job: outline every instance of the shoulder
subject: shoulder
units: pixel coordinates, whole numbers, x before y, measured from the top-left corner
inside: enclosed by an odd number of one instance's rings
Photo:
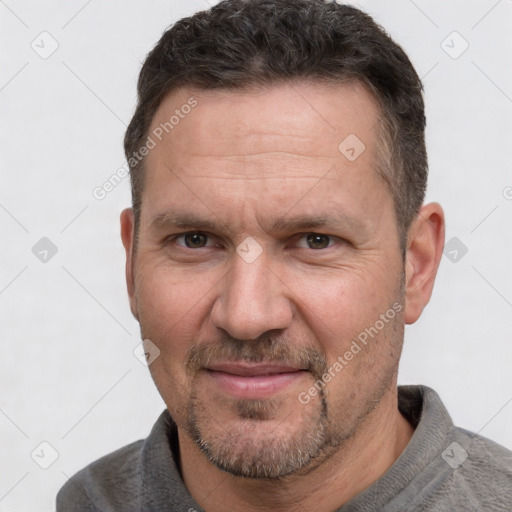
[[[409,510],[420,510],[424,512],[451,512],[455,510],[475,511],[486,510],[510,512],[512,501],[512,451],[480,435],[454,425],[438,394],[433,390],[425,386],[408,386],[399,388],[399,402],[401,411],[413,424],[417,424],[415,433],[402,457],[402,464],[397,464],[405,475],[414,467],[419,468],[404,490],[392,500],[389,510],[402,510],[405,506]]]
[[[500,496],[506,495],[512,504],[512,451],[482,436],[455,426],[449,436],[451,443],[447,446],[442,455],[443,459],[455,470],[460,469],[460,476],[468,480],[473,491],[487,494],[491,493]]]
[[[144,441],[140,440],[119,449],[95,461],[71,477],[61,489],[57,496],[57,512],[90,512],[100,510],[110,510],[117,505],[126,505],[131,499],[135,500],[140,494],[141,481],[140,472],[141,453]]]
[[[110,511],[137,512],[141,510],[167,510],[171,501],[178,503],[187,495],[174,458],[179,456],[177,429],[167,410],[164,410],[152,428],[148,437],[123,447],[95,461],[70,478],[58,493],[57,500],[57,512],[91,512]]]
[[[443,449],[430,469],[433,471],[429,483],[418,495],[418,510],[442,512],[451,512],[455,510],[478,511],[483,510],[509,512],[512,501],[512,452],[506,448],[482,436],[458,427],[452,427],[445,439]]]

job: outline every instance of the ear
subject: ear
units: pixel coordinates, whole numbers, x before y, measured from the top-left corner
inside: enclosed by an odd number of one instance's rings
[[[406,262],[406,280],[405,293],[406,297],[405,318],[405,323],[411,324],[417,321],[430,299],[435,279],[442,255],[444,245],[445,231],[444,213],[441,206],[436,203],[430,203],[422,207],[409,229],[407,245]]]
[[[126,254],[126,265],[125,269],[127,288],[131,311],[134,316],[138,321],[138,314],[135,293],[134,268],[134,254],[133,250],[134,234],[134,217],[132,208],[128,208],[123,210],[120,217],[121,229],[121,238]]]

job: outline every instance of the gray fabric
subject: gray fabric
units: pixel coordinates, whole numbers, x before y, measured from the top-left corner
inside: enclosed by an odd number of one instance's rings
[[[340,508],[337,512],[381,512],[410,511],[433,512],[512,511],[512,452],[488,439],[454,426],[450,417],[436,392],[426,386],[399,386],[399,409],[416,428],[414,435],[404,451],[391,468],[375,483]],[[176,427],[168,412],[164,410],[145,441],[138,441],[102,458],[83,469],[66,483],[57,495],[57,512],[136,512],[185,512],[189,510],[202,511],[189,494],[180,477]]]

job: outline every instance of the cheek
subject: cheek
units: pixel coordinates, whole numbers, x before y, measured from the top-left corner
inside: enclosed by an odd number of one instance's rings
[[[158,320],[163,320],[167,323],[180,322],[184,317],[194,313],[196,305],[200,306],[207,298],[209,290],[211,290],[213,282],[208,274],[197,272],[184,272],[165,265],[160,266],[155,265],[140,274],[140,278],[137,282],[136,292],[140,307],[153,316],[159,316]]]
[[[208,291],[211,287],[204,281],[186,279],[173,275],[173,271],[156,269],[148,273],[140,281],[136,290],[138,308],[140,315],[140,322],[143,336],[152,340],[159,348],[163,355],[170,355],[172,360],[178,362],[183,361],[186,351],[195,340],[208,310]]]
[[[374,339],[366,333],[377,324],[379,338],[392,338],[396,336],[392,327],[392,319],[386,317],[387,321],[381,326],[380,315],[385,314],[391,309],[390,317],[396,313],[393,309],[393,304],[399,301],[399,295],[396,284],[380,282],[376,276],[362,275],[346,272],[339,272],[340,276],[322,280],[321,284],[314,280],[302,279],[300,286],[295,288],[301,315],[326,353],[328,361],[333,361],[351,348],[351,342],[359,337],[365,341],[365,332],[369,340]],[[356,346],[353,351],[358,351]]]
[[[137,284],[136,290],[141,330],[144,339],[149,339],[158,347],[159,355],[150,365],[149,369],[156,386],[164,401],[177,421],[185,416],[184,412],[190,399],[190,378],[187,374],[183,365],[188,350],[195,342],[204,317],[206,300],[204,290],[201,294],[201,287],[192,285],[189,280],[178,281],[171,271],[154,268],[143,276]]]

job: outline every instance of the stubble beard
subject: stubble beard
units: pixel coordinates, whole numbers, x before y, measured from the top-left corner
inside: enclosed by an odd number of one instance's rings
[[[313,471],[334,455],[341,453],[388,392],[396,378],[403,339],[403,322],[399,333],[401,319],[396,318],[396,323],[391,328],[393,340],[386,340],[392,343],[393,354],[382,372],[376,375],[370,370],[375,379],[367,392],[363,394],[363,403],[357,404],[353,390],[343,398],[344,403],[331,396],[327,397],[326,387],[320,389],[316,398],[306,405],[300,404],[297,397],[300,420],[286,424],[287,416],[280,417],[280,409],[287,406],[283,400],[294,400],[294,396],[261,400],[245,400],[223,397],[218,404],[236,420],[235,425],[228,425],[217,418],[215,407],[209,408],[210,401],[204,388],[199,385],[200,375],[199,368],[211,359],[254,362],[269,361],[284,361],[300,367],[307,367],[316,383],[327,371],[328,365],[324,354],[312,347],[297,349],[293,341],[283,338],[275,339],[264,337],[259,341],[246,342],[227,337],[210,344],[192,347],[185,362],[186,369],[191,377],[189,392],[175,412],[178,425],[193,441],[214,466],[239,478],[278,480],[291,475],[304,475]],[[358,410],[355,416],[344,412],[344,408],[348,410],[355,404]],[[170,382],[174,380],[169,372]]]
[[[309,411],[301,418],[299,427],[295,421],[292,426],[295,431],[280,428],[287,418],[282,418],[282,422],[272,429],[265,428],[264,423],[277,417],[279,409],[279,401],[241,400],[234,403],[232,407],[238,415],[238,420],[233,428],[220,423],[205,406],[194,386],[192,390],[185,430],[209,461],[219,469],[237,477],[252,479],[278,480],[293,475],[307,475],[341,451],[380,402],[390,387],[391,374],[387,374],[371,396],[367,397],[359,415],[347,422],[333,422],[329,414],[329,408],[324,389],[320,392],[317,400],[301,407],[309,407]]]
[[[304,421],[301,417],[301,428],[287,433],[280,428],[288,418],[284,417],[279,421],[279,410],[282,404],[277,400],[237,400],[228,405],[231,414],[237,415],[236,426],[232,427],[220,423],[205,406],[203,401],[194,386],[189,404],[186,431],[212,464],[218,468],[235,476],[254,479],[279,479],[311,466],[313,461],[320,456],[326,447],[327,431],[327,404],[324,398],[318,401],[318,405],[310,411]]]
[[[320,389],[317,397],[306,404],[301,404],[295,395],[263,400],[243,400],[231,398],[216,399],[214,407],[206,386],[200,386],[200,377],[197,373],[192,380],[190,394],[186,411],[186,420],[183,425],[185,431],[212,464],[231,475],[244,478],[276,480],[292,475],[304,475],[311,472],[339,451],[353,436],[363,422],[376,407],[389,389],[395,370],[390,367],[375,384],[374,388],[359,407],[358,415],[354,417],[350,412],[344,416],[330,411],[335,405],[327,399],[326,387]],[[327,363],[324,356],[316,353],[313,358],[320,363],[310,371],[315,381],[326,373]],[[298,404],[291,406],[290,417],[279,413],[284,408],[290,409],[290,404],[283,402],[295,399]],[[220,410],[224,414],[228,410],[230,421],[225,421],[215,413]],[[348,396],[344,405],[349,407],[352,396]],[[282,342],[289,347],[289,342]],[[270,357],[264,360],[274,360]]]

